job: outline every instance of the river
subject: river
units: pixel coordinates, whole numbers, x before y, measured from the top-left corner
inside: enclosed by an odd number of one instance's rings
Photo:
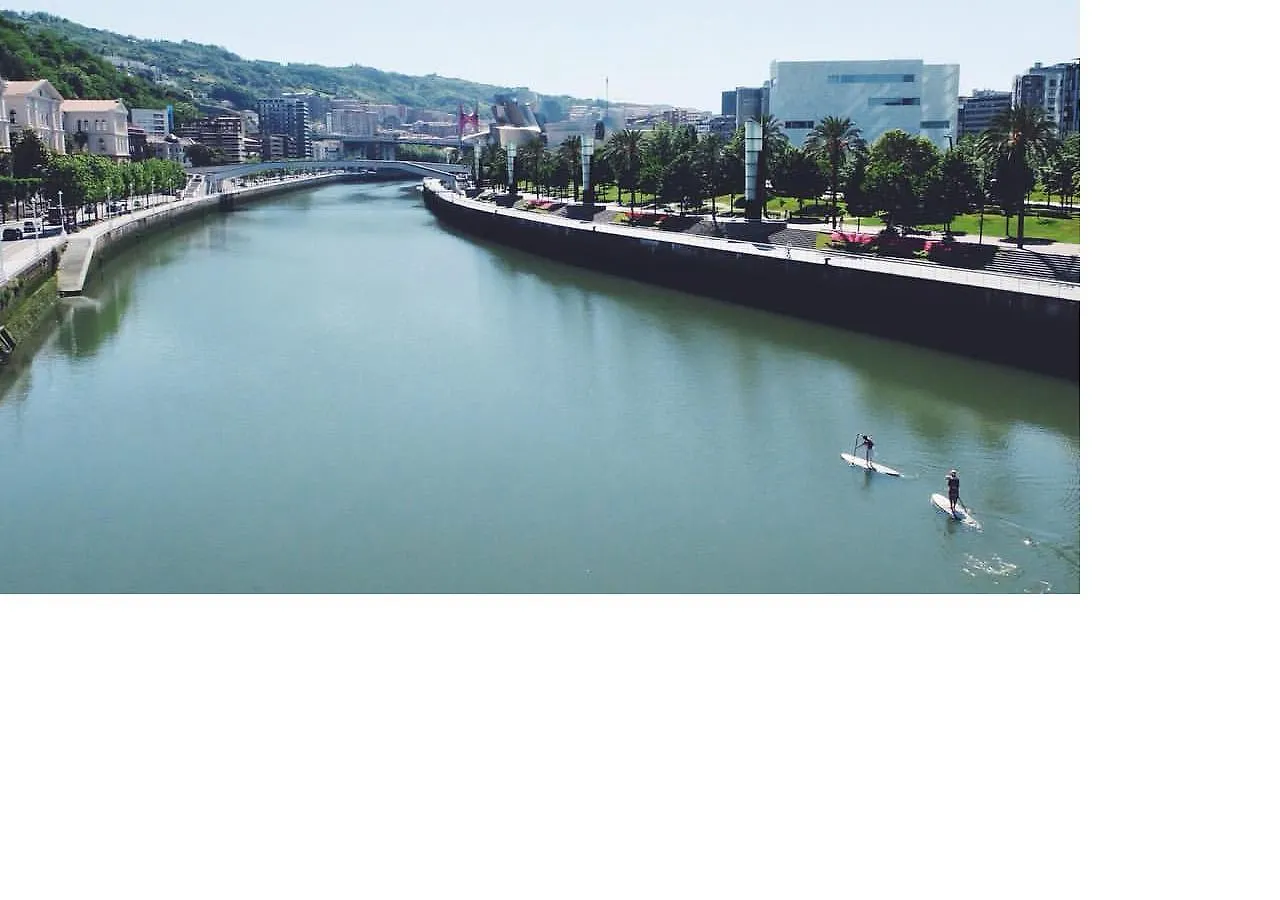
[[[436,221],[407,182],[364,182],[295,192],[150,236],[107,262],[63,312],[30,366],[0,373],[0,452],[5,466],[3,584],[10,592],[595,592],[1074,593],[1080,579],[1079,390],[1076,384],[669,291],[547,261],[459,234]],[[952,466],[980,528],[949,521],[929,504]],[[905,473],[901,479],[869,474],[841,462],[857,431],[874,434],[877,458]]]

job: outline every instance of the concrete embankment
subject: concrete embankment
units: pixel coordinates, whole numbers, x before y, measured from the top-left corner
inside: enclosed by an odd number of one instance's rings
[[[229,209],[258,198],[298,189],[312,187],[336,178],[351,177],[345,173],[334,173],[272,182],[168,203],[113,219],[86,229],[68,238],[58,273],[58,292],[64,295],[80,294],[93,269],[109,254],[109,249],[153,231],[193,216]]]
[[[424,204],[444,222],[464,231],[557,260],[705,296],[1073,380],[1079,379],[1079,286],[941,266],[784,248],[752,241],[692,236],[508,209],[464,198],[434,180],[424,184]]]

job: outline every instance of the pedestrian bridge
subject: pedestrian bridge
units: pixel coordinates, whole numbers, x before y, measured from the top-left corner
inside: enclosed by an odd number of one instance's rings
[[[190,173],[203,175],[207,193],[221,193],[222,181],[268,171],[288,170],[295,171],[387,171],[400,172],[419,178],[451,179],[458,174],[467,174],[470,170],[469,166],[456,164],[399,160],[383,160],[358,158],[338,160],[309,160],[293,159],[195,168],[189,169]]]

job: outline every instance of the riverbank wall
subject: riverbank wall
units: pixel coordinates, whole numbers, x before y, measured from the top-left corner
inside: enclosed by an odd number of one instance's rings
[[[58,273],[58,292],[63,295],[79,294],[90,276],[113,252],[159,228],[169,226],[193,217],[231,210],[256,199],[303,188],[312,188],[339,178],[356,177],[349,173],[334,173],[273,182],[167,203],[96,225],[68,239]]]
[[[817,251],[793,251],[757,242],[669,234],[646,228],[608,225],[516,210],[465,198],[436,180],[424,183],[423,202],[442,222],[465,233],[567,263],[716,299],[1072,380],[1079,381],[1079,286],[892,260],[839,257]]]

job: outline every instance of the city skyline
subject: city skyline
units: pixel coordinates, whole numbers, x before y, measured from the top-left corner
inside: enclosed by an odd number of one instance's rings
[[[555,0],[540,6],[537,20],[530,17],[527,4],[497,0],[485,5],[483,17],[424,11],[419,7],[392,3],[375,18],[334,16],[316,5],[287,0],[266,7],[241,0],[226,0],[213,18],[204,11],[148,0],[107,8],[95,0],[46,0],[35,9],[91,27],[144,39],[219,45],[243,59],[336,66],[359,65],[411,75],[431,74],[503,86],[524,86],[538,93],[604,98],[607,78],[609,100],[718,110],[721,90],[763,84],[773,60],[915,59],[960,65],[960,94],[982,89],[1008,90],[1013,78],[1038,61],[1047,64],[1079,58],[1079,3],[1044,4],[1009,15],[1007,4],[984,1],[961,6],[942,0],[921,0],[913,8],[911,27],[892,17],[873,17],[854,7],[848,14],[849,29],[819,27],[812,17],[778,17],[776,5],[759,0],[743,0],[728,7],[704,7],[667,0],[651,0],[641,16],[629,9],[601,7],[582,25],[580,6]],[[514,54],[502,42],[509,36],[522,51]]]

